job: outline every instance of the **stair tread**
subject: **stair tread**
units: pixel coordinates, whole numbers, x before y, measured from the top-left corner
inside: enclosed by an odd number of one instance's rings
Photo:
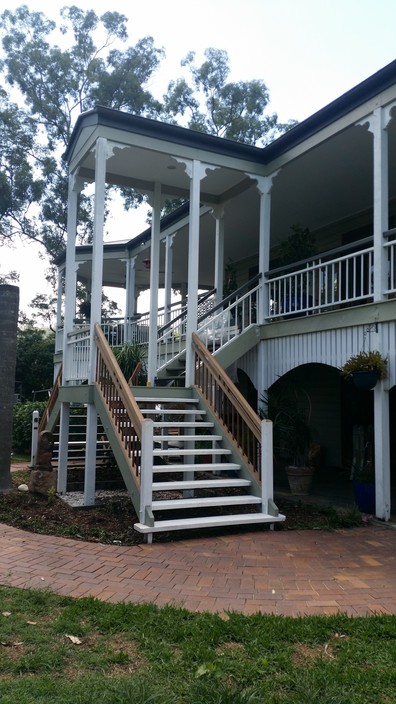
[[[194,448],[159,448],[153,450],[153,456],[168,456],[191,455],[227,455],[231,454],[231,450],[223,448],[206,448],[202,449]]]
[[[201,421],[195,421],[197,422],[191,421],[153,421],[153,427],[156,428],[174,427],[177,428],[213,428],[214,426],[213,422]]]
[[[140,523],[134,524],[134,528],[137,532],[144,533],[164,532],[173,530],[192,529],[227,526],[238,525],[251,525],[261,523],[273,523],[285,521],[285,516],[280,513],[277,517],[264,513],[253,513],[251,514],[239,514],[198,518],[191,518],[168,520],[155,521],[154,526],[150,526]]]
[[[219,506],[246,505],[261,504],[261,498],[248,494],[247,495],[229,496],[206,497],[200,498],[184,498],[169,500],[152,500],[152,510],[173,510],[185,508],[199,508]]]
[[[187,414],[194,415],[194,414],[201,415],[205,415],[207,411],[196,408],[192,409],[150,409],[140,408],[142,414],[150,414],[159,415],[163,414],[168,415],[189,415]]]
[[[197,472],[198,471],[236,471],[240,470],[240,465],[235,463],[229,463],[225,462],[223,463],[197,463],[189,465],[190,464],[176,464],[154,465],[153,470],[154,473],[178,472],[191,471]]]
[[[194,398],[184,398],[178,397],[174,398],[170,397],[159,397],[161,396],[155,397],[143,396],[141,397],[135,396],[136,402],[141,403],[170,403],[175,404],[173,403],[190,404],[197,404],[198,400]],[[169,393],[169,391],[166,392]]]
[[[184,441],[182,442],[202,441],[207,442],[218,441],[222,440],[222,435],[207,435],[203,434],[197,435],[179,434],[167,435],[158,435],[154,434],[154,442],[163,442],[168,441],[179,442]],[[212,450],[212,447],[205,448],[208,452]]]
[[[177,481],[155,482],[153,484],[153,491],[165,491],[190,489],[219,488],[233,488],[246,487],[251,485],[250,480],[244,479],[237,479],[227,478],[225,479],[212,479],[183,481],[184,480]]]

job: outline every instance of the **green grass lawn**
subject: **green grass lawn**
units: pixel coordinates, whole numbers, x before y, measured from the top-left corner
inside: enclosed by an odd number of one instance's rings
[[[0,588],[0,704],[28,704],[32,702],[62,704],[389,704],[396,702],[396,618],[387,616],[352,619],[346,616],[291,618],[262,615],[245,616],[231,612],[223,618],[210,614],[194,614],[170,607],[160,609],[152,605],[106,604],[93,599],[71,600],[48,592]]]

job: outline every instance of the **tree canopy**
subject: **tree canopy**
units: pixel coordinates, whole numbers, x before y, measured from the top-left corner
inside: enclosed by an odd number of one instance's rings
[[[3,51],[0,63],[0,74],[9,91],[0,90],[0,244],[20,236],[39,242],[50,257],[58,255],[65,245],[67,188],[66,170],[61,158],[78,115],[98,104],[152,118],[179,124],[230,139],[262,145],[292,125],[280,125],[276,114],[266,114],[270,96],[263,80],[229,82],[229,60],[226,50],[206,49],[204,62],[197,66],[194,53],[190,53],[181,63],[188,76],[171,81],[167,92],[160,100],[151,93],[150,84],[165,55],[150,36],[140,38],[134,46],[129,43],[126,16],[110,10],[99,16],[94,10],[83,11],[74,5],[62,8],[58,24],[40,12],[32,12],[23,5],[14,11],[6,10],[0,17],[0,33]],[[92,233],[92,205],[88,196],[82,196],[80,202],[78,241],[88,242]],[[138,194],[124,190],[126,208],[133,206],[143,199]]]

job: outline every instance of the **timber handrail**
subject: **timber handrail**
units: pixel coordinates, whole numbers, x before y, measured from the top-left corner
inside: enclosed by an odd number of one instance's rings
[[[158,329],[157,336],[159,339],[166,330],[173,326],[175,323],[184,318],[189,304],[185,305],[180,314],[176,316],[170,321]],[[198,297],[198,306],[203,303],[212,296],[216,293],[216,288],[213,288]],[[203,317],[203,320],[206,316],[206,313]],[[213,309],[211,307],[211,312]]]
[[[38,432],[40,433],[45,430],[47,424],[58,397],[59,393],[59,389],[61,385],[63,369],[61,365],[52,388],[48,401],[47,405],[43,414],[40,420]]]
[[[195,384],[216,415],[225,427],[240,451],[245,457],[250,468],[261,478],[261,423],[260,419],[224,370],[201,341],[197,334],[193,332],[192,341],[195,358]]]
[[[260,281],[261,277],[261,272],[253,277],[247,282],[242,285],[226,297],[219,303],[212,307],[210,311],[204,314],[198,318],[197,323],[199,326],[208,316],[213,316],[216,312],[227,308],[227,304],[234,301],[242,294],[251,289]]]
[[[111,350],[100,326],[95,324],[95,337],[97,348],[97,358],[95,383],[105,402],[108,409],[111,414],[114,425],[122,439],[124,447],[135,469],[135,477],[138,482],[141,459],[141,450],[142,430],[145,419]]]

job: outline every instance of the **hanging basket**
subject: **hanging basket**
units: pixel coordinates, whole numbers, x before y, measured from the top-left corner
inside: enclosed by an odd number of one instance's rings
[[[357,371],[352,373],[352,379],[355,387],[361,390],[372,390],[376,385],[379,377],[377,371],[365,371]]]

